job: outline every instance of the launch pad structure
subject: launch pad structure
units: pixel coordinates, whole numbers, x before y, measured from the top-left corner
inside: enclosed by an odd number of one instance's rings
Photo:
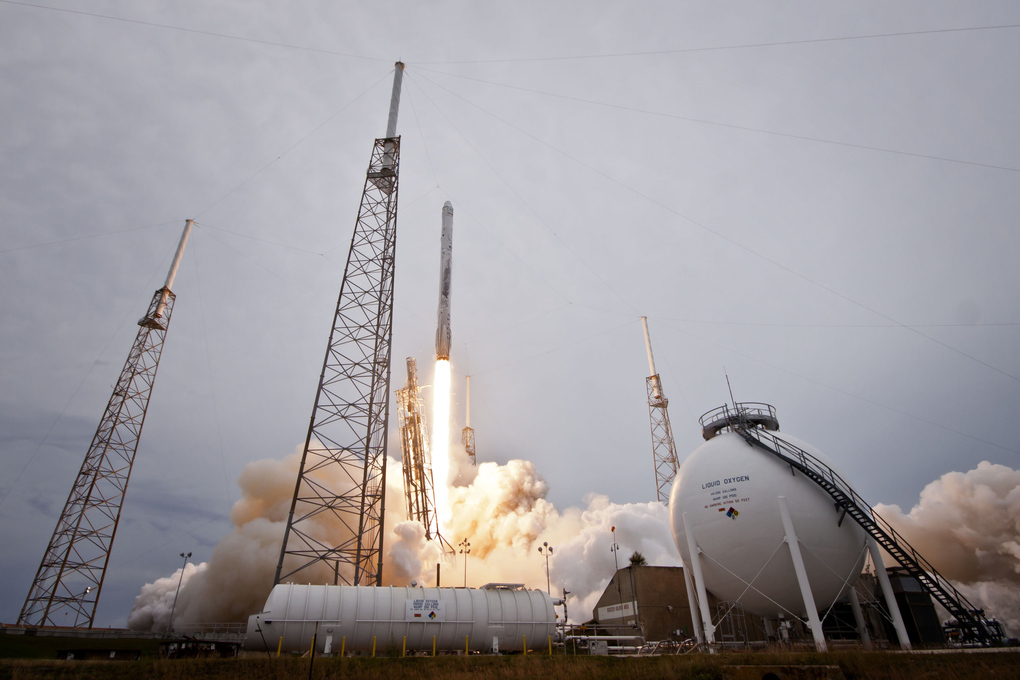
[[[396,62],[386,136],[375,140],[309,425],[274,581],[275,585],[292,578],[308,582],[325,564],[335,585],[381,585],[387,441],[400,138],[395,133],[404,64]]]
[[[425,529],[425,540],[439,540],[445,552],[453,552],[453,548],[440,533],[438,515],[436,507],[433,474],[430,455],[428,430],[424,404],[420,396],[415,358],[406,359],[408,377],[404,388],[397,390],[398,415],[407,519],[419,521]]]
[[[129,481],[176,296],[171,290],[193,223],[189,218],[186,223],[164,286],[155,292],[145,315],[138,322],[138,332],[47,547],[18,619],[18,625],[92,628]]]
[[[465,422],[465,426],[462,431],[462,443],[472,465],[477,465],[475,437],[475,431],[470,425],[470,376],[466,376]]]

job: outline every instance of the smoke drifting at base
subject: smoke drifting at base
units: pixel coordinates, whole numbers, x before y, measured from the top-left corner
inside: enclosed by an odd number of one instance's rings
[[[1020,470],[984,461],[971,471],[947,473],[924,488],[916,505],[906,514],[896,505],[876,505],[875,510],[899,532],[974,604],[985,609],[987,616],[998,618],[1012,635],[1020,634]]]
[[[281,460],[262,460],[248,463],[238,481],[242,497],[234,504],[230,516],[235,530],[219,541],[208,562],[187,565],[174,615],[174,625],[187,623],[245,621],[248,615],[261,610],[271,590],[292,498],[301,455],[297,451]],[[171,575],[144,586],[136,598],[127,625],[133,629],[162,631],[167,627],[181,569]],[[407,530],[401,527],[394,539],[399,515],[403,515],[403,495],[400,485],[400,475],[389,475],[385,492],[387,506],[401,509],[399,513],[388,513],[384,529],[388,549],[394,553],[384,559],[384,580],[403,578],[403,567],[415,565],[405,557]],[[321,513],[314,531],[318,535],[342,539],[348,530],[333,514]],[[333,573],[327,564],[301,571],[304,582],[333,583]],[[336,477],[335,471],[324,470],[314,474],[332,488],[342,489],[343,480]],[[399,462],[388,460],[388,466],[399,466]]]
[[[489,582],[522,582],[533,588],[546,588],[545,560],[536,550],[545,540],[556,548],[550,566],[553,594],[569,590],[571,619],[584,621],[614,572],[610,527],[614,525],[623,556],[640,550],[653,565],[680,565],[679,558],[671,541],[666,508],[658,503],[618,505],[601,496],[589,496],[586,509],[571,508],[561,514],[545,497],[549,487],[530,461],[513,460],[504,465],[489,462],[473,467],[461,449],[452,451],[451,471],[462,485],[449,487],[449,537],[453,543],[465,538],[472,543],[467,569],[467,585],[479,586]],[[239,480],[242,496],[230,513],[235,530],[220,541],[208,562],[186,567],[174,618],[174,624],[240,621],[261,610],[271,589],[300,456],[296,453],[281,460],[260,460],[246,466]],[[437,562],[443,562],[442,585],[461,585],[464,581],[463,556],[442,555],[438,544],[424,540],[424,529],[418,521],[406,521],[400,474],[387,475],[387,514],[383,579],[386,585],[435,584]],[[167,627],[181,570],[142,587],[127,623],[133,629],[162,631]],[[389,459],[390,470],[398,469],[399,461]],[[315,582],[332,582],[326,574]]]
[[[570,590],[569,607],[572,621],[586,621],[615,570],[610,527],[615,526],[622,559],[639,550],[652,565],[677,566],[681,563],[671,539],[667,509],[658,502],[619,505],[598,494],[585,499],[586,507],[560,511],[545,498],[549,487],[530,460],[512,460],[503,466],[490,462],[472,466],[463,451],[455,447],[450,456],[450,474],[458,484],[449,487],[448,539],[454,544],[466,538],[471,544],[466,583],[476,587],[489,582],[522,582],[533,588],[546,588],[545,561],[536,548],[545,541],[556,548],[550,566],[553,595]],[[917,505],[907,515],[897,506],[876,505],[876,509],[973,602],[1001,621],[1014,636],[1020,627],[1020,470],[982,462],[974,471],[948,473],[925,488]],[[296,453],[282,460],[261,460],[247,465],[238,481],[243,494],[231,512],[235,530],[220,541],[208,563],[186,566],[174,624],[239,621],[260,610],[270,592],[300,457]],[[387,522],[385,528],[384,584],[434,586],[436,562],[443,562],[443,586],[461,585],[464,581],[464,557],[443,555],[435,542],[425,542],[421,523],[405,521],[400,474],[389,474],[387,488]],[[181,569],[142,588],[128,621],[131,629],[165,630]]]

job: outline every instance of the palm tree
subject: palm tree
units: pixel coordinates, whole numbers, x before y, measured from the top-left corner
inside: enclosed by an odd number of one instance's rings
[[[647,561],[643,554],[639,552],[635,551],[630,557],[629,561],[631,566],[647,566]]]

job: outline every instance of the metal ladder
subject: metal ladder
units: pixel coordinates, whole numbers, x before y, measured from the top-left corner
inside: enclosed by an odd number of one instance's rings
[[[733,423],[731,428],[748,443],[777,457],[813,481],[831,496],[840,512],[839,524],[848,514],[944,607],[959,623],[965,640],[988,645],[1000,642],[1003,636],[994,628],[987,625],[980,611],[971,603],[897,532],[887,521],[882,518],[829,466],[811,454],[768,431],[749,424]],[[886,603],[891,607],[896,603]]]

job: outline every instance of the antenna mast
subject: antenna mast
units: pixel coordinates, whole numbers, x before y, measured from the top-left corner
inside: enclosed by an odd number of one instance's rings
[[[396,62],[386,136],[375,141],[309,425],[274,582],[293,578],[308,582],[360,585],[381,585],[392,322],[400,138],[395,133],[404,64]]]
[[[678,462],[667,407],[669,403],[662,390],[660,375],[656,374],[646,316],[642,320],[650,374],[646,379],[646,383],[651,429],[653,459],[656,481],[657,499],[664,504],[668,504],[671,486],[678,470]]]
[[[155,292],[145,316],[138,321],[139,330],[56,526],[18,619],[19,625],[92,628],[121,511],[175,299],[171,290],[193,223],[189,218],[186,223],[164,286]]]

